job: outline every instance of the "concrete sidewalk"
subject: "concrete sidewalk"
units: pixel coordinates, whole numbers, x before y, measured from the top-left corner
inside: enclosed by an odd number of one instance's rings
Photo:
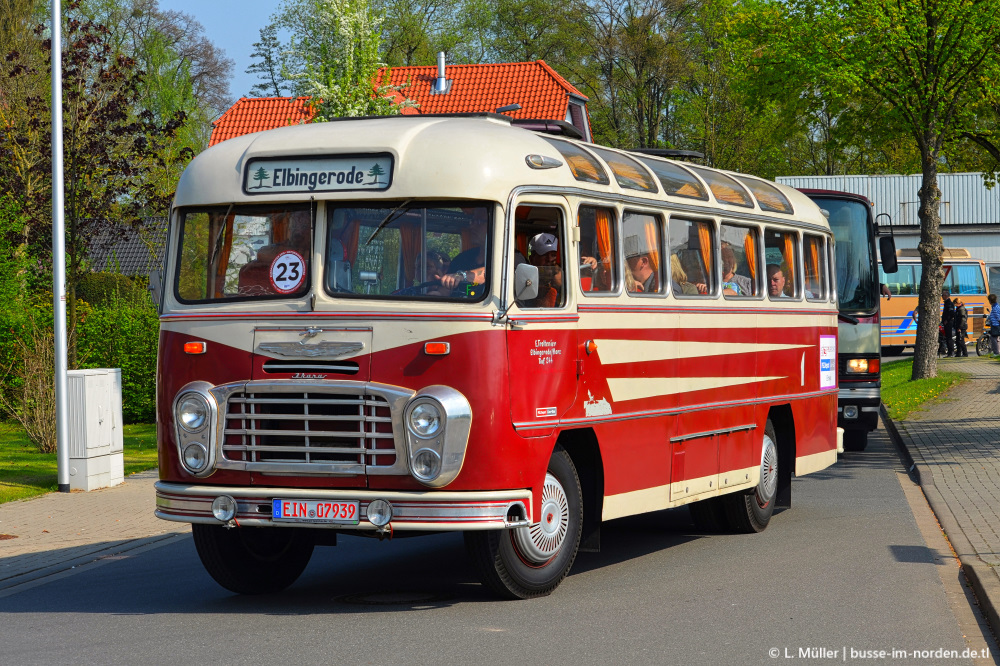
[[[31,499],[0,504],[0,593],[77,566],[108,558],[189,532],[190,528],[187,524],[164,521],[154,517],[155,497],[154,485],[158,473],[154,470],[128,476],[124,483],[114,487],[89,492],[53,493]]]
[[[928,500],[959,559],[985,615],[995,634],[1000,632],[1000,581],[997,568],[1000,564],[1000,363],[984,358],[969,357],[958,359],[938,359],[938,370],[965,373],[970,378],[921,411],[912,413],[903,421],[893,422],[882,408],[882,417],[889,433],[913,463],[913,468]]]

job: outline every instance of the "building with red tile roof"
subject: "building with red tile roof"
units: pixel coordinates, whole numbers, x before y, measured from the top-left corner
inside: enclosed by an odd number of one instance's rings
[[[419,105],[415,108],[404,108],[402,114],[478,113],[495,112],[498,108],[519,104],[522,108],[503,112],[510,117],[517,119],[539,119],[564,121],[576,127],[589,140],[591,136],[586,106],[588,98],[542,60],[532,62],[461,65],[444,66],[445,77],[439,81],[438,66],[419,66],[390,68],[386,80],[386,70],[380,70],[378,77],[379,85],[404,85],[400,96],[413,100]],[[312,117],[307,97],[272,97],[268,98],[241,98],[214,123],[209,146],[236,136],[310,121]]]

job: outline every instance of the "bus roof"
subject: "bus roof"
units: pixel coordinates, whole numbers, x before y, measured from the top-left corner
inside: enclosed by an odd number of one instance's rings
[[[704,200],[666,194],[653,173],[643,174],[654,181],[659,192],[646,192],[620,186],[605,162],[597,161],[609,176],[607,184],[585,183],[575,179],[567,160],[546,138],[570,143],[589,151],[595,149],[611,151],[634,162],[639,155],[516,127],[504,115],[486,114],[460,117],[414,115],[356,119],[291,126],[232,138],[205,150],[190,163],[178,183],[174,206],[191,206],[305,200],[311,198],[335,200],[377,197],[384,199],[464,199],[506,202],[510,192],[520,186],[571,188],[652,201],[668,201],[687,207],[703,207],[708,212],[726,211],[755,214],[788,221],[795,220],[826,228],[828,223],[815,204],[797,189],[748,176],[701,166],[696,169],[742,179],[742,187],[753,180],[762,181],[785,197],[794,211],[790,214],[767,211],[751,191],[745,192],[754,207],[738,206],[718,200],[711,194]],[[245,189],[247,165],[253,160],[335,158],[376,154],[391,155],[391,185],[381,190],[366,190],[288,193],[260,193]],[[531,154],[557,159],[560,164],[554,168],[532,168],[525,159]],[[643,155],[643,160],[667,162],[693,175],[689,164]],[[713,191],[695,174],[707,192]]]
[[[849,192],[823,189],[809,188],[796,188],[802,193],[810,196],[846,198],[855,200],[868,205],[872,205],[871,201],[865,196],[860,194]]]

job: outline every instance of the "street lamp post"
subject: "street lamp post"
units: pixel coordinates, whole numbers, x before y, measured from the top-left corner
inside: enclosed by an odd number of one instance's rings
[[[69,455],[67,431],[67,351],[64,206],[62,86],[61,51],[61,0],[52,0],[51,54],[52,86],[52,198],[53,237],[52,235],[54,330],[55,362],[54,373],[55,387],[58,491],[70,492],[69,471]]]

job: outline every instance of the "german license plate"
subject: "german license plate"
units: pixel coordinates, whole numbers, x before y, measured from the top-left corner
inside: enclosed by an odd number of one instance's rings
[[[272,519],[276,521],[310,523],[359,524],[359,501],[355,500],[340,501],[272,499]]]

